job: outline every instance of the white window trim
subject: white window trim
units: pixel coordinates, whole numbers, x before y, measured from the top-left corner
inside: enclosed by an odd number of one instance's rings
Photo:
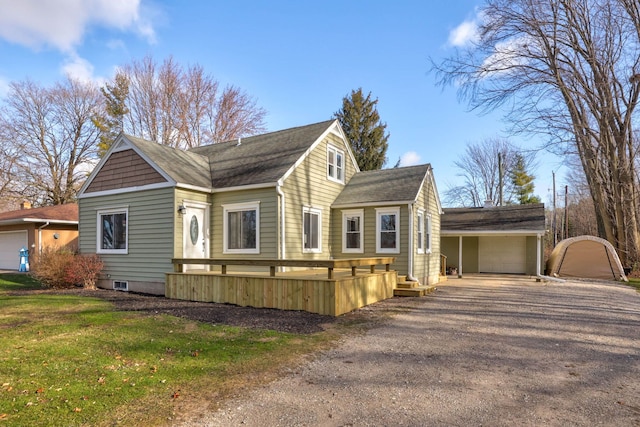
[[[339,149],[336,147],[331,145],[327,145],[327,179],[339,183],[344,184],[345,176],[345,155],[344,151]],[[337,158],[339,153],[342,157],[342,178],[340,179],[334,177],[329,174],[329,167],[330,163],[329,158],[329,153],[334,151],[334,160],[335,158],[334,170],[337,176]]]
[[[417,217],[416,226],[417,224],[416,233],[416,243],[417,241],[416,249],[418,254],[425,254],[425,217],[424,212],[421,208],[417,213]]]
[[[322,253],[322,209],[310,207],[311,206],[303,206],[302,213],[302,253]],[[308,213],[318,215],[318,248],[305,248],[305,244],[304,239],[305,238],[304,231],[304,217],[305,213]]]
[[[429,214],[426,217],[426,222],[425,235],[426,239],[425,248],[425,253],[430,254],[432,253],[432,216],[433,215]]]
[[[396,254],[400,253],[401,244],[400,239],[400,210],[399,206],[394,208],[376,208],[376,253],[394,253]],[[396,248],[381,248],[381,223],[380,219],[382,215],[396,215]]]
[[[128,207],[123,207],[119,208],[109,208],[97,210],[96,227],[96,254],[117,254],[124,255],[128,254],[128,243],[129,235],[128,231],[130,220]],[[102,243],[103,239],[102,232],[102,221],[101,219],[102,215],[117,214],[122,214],[123,212],[126,216],[125,243],[125,249],[102,249]]]
[[[112,288],[115,290],[124,291],[128,291],[128,281],[117,280],[113,280],[112,283]],[[119,284],[119,286],[116,286],[116,284]]]
[[[251,202],[222,205],[223,211],[223,254],[260,254],[260,202],[258,201]],[[256,248],[246,249],[228,249],[228,212],[245,211],[249,210],[256,210]]]
[[[342,211],[342,253],[364,253],[364,212],[363,208],[358,210],[348,210]],[[357,215],[360,219],[360,248],[347,248],[347,217],[353,217]]]

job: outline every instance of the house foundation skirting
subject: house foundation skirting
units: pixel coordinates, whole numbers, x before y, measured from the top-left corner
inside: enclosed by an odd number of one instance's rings
[[[273,308],[285,310],[301,310],[325,315],[338,316],[364,306],[392,297],[398,274],[394,271],[377,271],[376,273],[362,274],[355,276],[348,274],[336,274],[336,278],[328,279],[298,271],[295,275],[273,277],[260,275],[197,273],[166,273],[165,296],[169,298],[205,302],[226,303],[242,306],[250,306],[258,308]]]

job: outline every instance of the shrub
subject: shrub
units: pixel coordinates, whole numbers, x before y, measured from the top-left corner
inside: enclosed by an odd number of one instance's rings
[[[64,248],[49,247],[44,249],[40,255],[35,256],[34,268],[32,268],[31,275],[37,279],[45,286],[55,288],[73,287],[73,283],[69,284],[65,276],[68,267],[73,261],[75,255],[71,250]]]
[[[65,275],[67,282],[74,284],[82,284],[84,288],[91,289],[96,289],[96,284],[98,277],[104,266],[103,261],[97,255],[94,254],[90,255],[75,255],[71,262],[66,266]]]

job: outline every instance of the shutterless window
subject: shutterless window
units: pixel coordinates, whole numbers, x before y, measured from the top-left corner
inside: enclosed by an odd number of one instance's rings
[[[347,211],[343,212],[343,252],[353,252],[362,253],[363,251],[362,231],[363,223],[363,210],[358,210],[356,211]]]
[[[97,238],[98,236],[97,249],[97,253],[115,253],[126,254],[128,248],[127,244],[128,240],[128,212],[125,208],[124,210],[110,210],[98,211]]]
[[[303,248],[304,252],[321,252],[321,210],[305,207],[303,210]]]
[[[225,240],[224,251],[234,253],[258,253],[259,249],[259,217],[257,204],[244,204],[242,205],[232,205],[224,206],[224,218]]]
[[[377,212],[377,237],[377,248],[377,252],[386,253],[399,253],[399,209],[379,209]]]
[[[424,212],[419,211],[417,215],[417,219],[416,223],[417,229],[417,249],[418,253],[423,253],[424,251]]]
[[[431,215],[427,215],[426,220],[426,249],[427,253],[431,253],[432,249],[432,217]]]
[[[328,146],[328,177],[333,180],[340,182],[344,182],[344,152],[332,146]]]

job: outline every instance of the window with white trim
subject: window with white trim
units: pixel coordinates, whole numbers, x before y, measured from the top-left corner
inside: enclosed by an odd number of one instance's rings
[[[330,145],[329,145],[327,149],[327,162],[328,166],[327,173],[328,179],[342,183],[344,183],[344,152]]]
[[[224,253],[241,253],[254,254],[259,253],[260,221],[259,220],[259,202],[252,202],[230,205],[223,205],[223,221]]]
[[[115,208],[111,209],[97,210],[97,253],[110,254],[128,254],[128,208]]]
[[[426,246],[425,244],[426,253],[431,253],[432,249],[432,217],[430,214],[426,216]]]
[[[363,230],[363,226],[364,210],[351,210],[349,211],[343,211],[342,216],[343,214],[343,247],[342,251],[345,253],[364,253]]]
[[[400,253],[400,208],[376,208],[376,251],[379,253]]]
[[[322,251],[321,239],[322,233],[322,219],[321,210],[309,207],[303,207],[303,252],[308,253],[317,253]]]
[[[418,253],[424,253],[424,230],[425,222],[424,212],[420,209],[417,214],[416,227],[417,225],[417,245],[416,245]]]

